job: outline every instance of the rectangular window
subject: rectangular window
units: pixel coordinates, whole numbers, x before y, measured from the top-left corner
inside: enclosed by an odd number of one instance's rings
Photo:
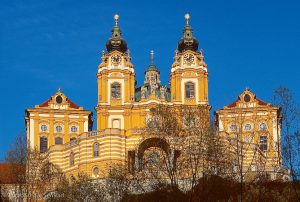
[[[189,82],[185,84],[185,90],[186,98],[194,98],[194,83],[190,82]]]
[[[260,136],[259,147],[261,151],[267,151],[267,136]]]
[[[55,144],[63,144],[63,139],[60,137],[56,137],[55,140]]]
[[[48,140],[47,137],[40,137],[40,152],[43,153],[47,151],[48,144]]]

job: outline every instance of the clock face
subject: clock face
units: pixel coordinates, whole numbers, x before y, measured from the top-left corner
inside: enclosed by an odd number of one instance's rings
[[[190,64],[194,62],[194,56],[191,54],[185,54],[184,57],[184,62],[188,64]]]
[[[121,60],[121,57],[118,55],[113,55],[111,58],[112,63],[115,65],[116,65],[120,64]]]

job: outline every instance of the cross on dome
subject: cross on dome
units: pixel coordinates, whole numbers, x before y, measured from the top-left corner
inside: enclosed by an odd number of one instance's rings
[[[186,21],[186,23],[188,26],[190,17],[189,13],[186,13],[184,17],[185,17]]]
[[[115,14],[114,17],[115,21],[115,25],[118,26],[119,15],[117,14]]]
[[[150,61],[152,65],[154,62],[154,50],[151,50],[150,53]]]

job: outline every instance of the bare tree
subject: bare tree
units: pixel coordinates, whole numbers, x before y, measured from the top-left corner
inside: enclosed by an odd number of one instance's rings
[[[25,200],[26,192],[26,174],[25,170],[26,166],[26,156],[27,154],[26,139],[25,135],[21,134],[19,134],[11,146],[11,148],[7,151],[5,159],[6,163],[9,164],[10,168],[10,175],[13,176],[15,182],[14,186],[12,190],[12,195],[14,196],[14,200],[18,201],[22,201]]]
[[[288,167],[290,171],[290,175],[292,180],[292,185],[295,193],[297,197],[298,201],[300,201],[300,197],[296,187],[296,183],[299,177],[300,173],[300,167],[299,150],[300,146],[299,131],[300,127],[299,120],[299,109],[290,90],[280,85],[274,92],[274,100],[275,104],[281,107],[282,119],[282,153],[284,161],[284,165]]]

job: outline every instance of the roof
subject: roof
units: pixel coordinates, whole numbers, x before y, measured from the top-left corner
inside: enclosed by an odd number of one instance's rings
[[[0,164],[0,184],[14,184],[18,183],[18,179],[17,176],[18,174],[25,175],[25,170],[26,172],[25,165],[15,164],[6,164],[2,163],[4,164]]]
[[[233,108],[237,106],[237,102],[241,100],[238,98],[238,99],[234,101],[234,102],[227,106],[229,108]],[[264,101],[260,99],[255,97],[255,100],[257,100],[259,105],[267,105],[269,104]]]
[[[38,107],[48,107],[52,104],[67,105],[71,108],[76,109],[80,109],[81,107],[76,104],[69,99],[66,95],[62,93],[60,88],[59,87],[58,91],[47,100],[44,102],[38,105]],[[60,102],[58,103],[56,99],[58,98],[56,97],[60,97]]]
[[[268,103],[256,97],[256,95],[247,88],[238,96],[238,98],[236,100],[227,106],[225,107],[228,108],[233,108],[238,107],[238,104],[241,103],[253,103],[253,102],[257,103],[258,106],[267,106],[268,104]],[[246,95],[248,100],[245,101],[245,99]]]
[[[67,99],[68,100],[66,100],[68,104],[69,102],[69,105],[71,108],[78,109],[80,108],[78,105],[71,101],[72,100]],[[48,107],[49,106],[49,102],[51,102],[51,98],[50,98],[44,102],[43,103],[38,106],[40,107]]]

